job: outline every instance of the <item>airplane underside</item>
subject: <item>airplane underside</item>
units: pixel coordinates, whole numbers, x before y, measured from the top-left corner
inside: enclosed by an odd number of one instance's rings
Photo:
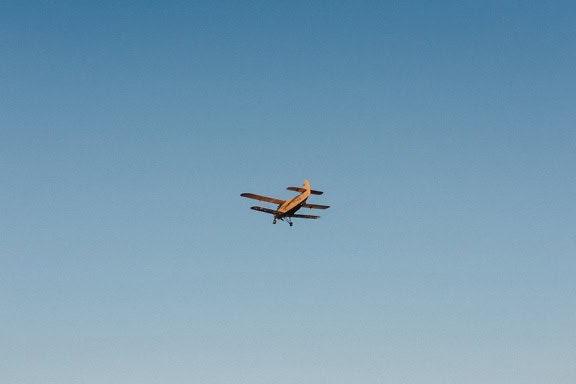
[[[283,213],[277,210],[274,210],[257,206],[252,206],[251,209],[267,213],[274,215],[273,224],[276,224],[277,220],[285,221],[291,226],[293,225],[292,218],[318,219],[321,216],[309,215],[304,215],[292,213]]]

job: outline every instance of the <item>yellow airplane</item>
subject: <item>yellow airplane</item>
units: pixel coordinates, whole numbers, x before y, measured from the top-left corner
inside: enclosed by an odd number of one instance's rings
[[[300,193],[296,196],[288,200],[284,200],[248,193],[242,193],[240,196],[257,200],[261,202],[267,202],[279,205],[276,210],[272,209],[264,208],[261,206],[252,206],[251,209],[262,212],[268,213],[274,215],[273,224],[276,224],[277,220],[286,220],[292,226],[292,218],[317,219],[321,216],[295,214],[301,208],[318,209],[327,209],[329,206],[305,203],[307,199],[311,194],[318,195],[322,195],[323,192],[310,189],[310,184],[308,180],[304,180],[303,186],[301,188],[297,187],[289,187],[286,189]]]

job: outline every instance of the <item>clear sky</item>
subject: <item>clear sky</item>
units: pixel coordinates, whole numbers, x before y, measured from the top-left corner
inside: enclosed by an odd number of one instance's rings
[[[61,1],[1,1],[0,18],[0,382],[24,384],[148,383],[311,383],[474,383],[571,384],[576,382],[576,9],[575,1]],[[333,206],[318,219],[271,225],[271,216],[248,209],[255,202],[239,197],[243,191],[288,199],[287,186],[300,186],[305,178],[326,194],[309,198],[309,202]]]

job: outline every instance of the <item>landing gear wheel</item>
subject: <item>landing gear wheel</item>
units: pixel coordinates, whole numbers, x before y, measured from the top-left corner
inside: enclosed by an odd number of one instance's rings
[[[289,224],[291,228],[293,225],[293,223],[291,222]]]

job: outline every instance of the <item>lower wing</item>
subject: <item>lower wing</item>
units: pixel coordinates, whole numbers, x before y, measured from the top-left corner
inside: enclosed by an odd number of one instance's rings
[[[274,210],[257,206],[252,206],[251,209],[262,212],[275,215],[275,214],[280,213],[276,210]],[[294,218],[311,219],[316,219],[320,218],[320,216],[310,215],[293,214],[288,216]]]
[[[330,206],[314,204],[303,204],[302,206],[303,208],[318,209],[325,209],[330,208]]]
[[[316,219],[320,218],[320,216],[310,215],[293,214],[293,215],[289,216],[294,218],[311,219]]]
[[[279,212],[278,211],[270,209],[257,206],[252,206],[251,209],[258,211],[267,213],[271,214],[275,214]]]

